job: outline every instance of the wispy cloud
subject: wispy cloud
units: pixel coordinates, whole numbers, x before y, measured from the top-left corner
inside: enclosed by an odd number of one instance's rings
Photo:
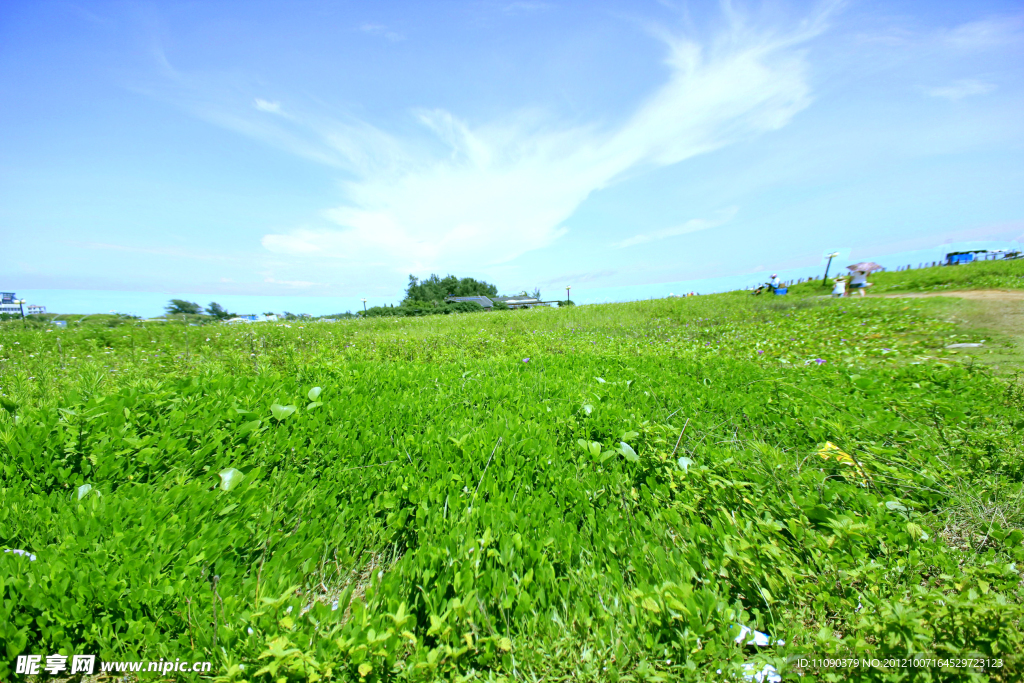
[[[364,23],[359,26],[359,30],[365,33],[372,35],[380,36],[392,42],[398,42],[405,39],[404,34],[398,32],[390,29],[384,25],[372,23]]]
[[[988,94],[996,88],[995,84],[983,81],[972,79],[961,79],[953,82],[947,85],[938,87],[926,87],[922,89],[928,96],[957,100],[971,96]]]
[[[637,169],[670,165],[786,125],[810,100],[807,69],[799,47],[823,28],[809,25],[791,34],[752,34],[742,28],[706,46],[675,36],[661,36],[668,51],[669,79],[622,123],[609,129],[594,125],[566,127],[539,112],[520,112],[508,119],[473,125],[444,110],[417,111],[418,120],[448,149],[444,157],[423,157],[414,143],[398,141],[379,131],[376,152],[389,147],[388,163],[373,169],[357,169],[358,179],[344,184],[349,201],[323,214],[341,229],[301,229],[265,236],[261,243],[273,253],[312,255],[391,262],[403,270],[453,267],[464,263],[501,263],[552,243],[568,231],[562,224],[589,195]],[[359,140],[342,135],[331,140],[353,162],[359,156],[372,157]]]
[[[351,178],[343,183],[345,202],[322,213],[336,227],[305,227],[264,235],[262,245],[271,252],[302,257],[317,256],[387,264],[400,271],[458,268],[468,263],[484,265],[510,261],[527,252],[550,245],[568,232],[563,224],[589,196],[632,173],[673,164],[781,128],[811,102],[803,44],[824,30],[828,11],[822,11],[789,30],[754,30],[746,19],[729,12],[727,30],[704,42],[665,32],[655,33],[666,49],[666,81],[618,123],[565,124],[544,110],[522,110],[489,122],[471,122],[443,109],[413,111],[425,135],[399,137],[358,119],[313,115],[292,104],[287,115],[269,117],[228,105],[218,90],[163,63],[185,106],[210,121],[317,161],[345,169]],[[368,23],[361,30],[386,36],[387,27]],[[648,241],[672,235],[656,233],[634,238]],[[279,103],[264,101],[271,109],[280,114]],[[674,229],[693,230],[697,223]]]
[[[540,11],[544,11],[552,8],[551,4],[545,2],[526,0],[521,0],[506,4],[501,10],[506,14],[512,15],[521,14],[532,13]]]
[[[269,277],[265,277],[263,282],[271,284],[283,285],[295,288],[307,288],[319,285],[319,283],[309,281],[291,280],[280,280]]]
[[[253,105],[257,110],[275,114],[281,114],[282,112],[281,103],[274,101],[269,101],[259,98],[255,98]]]
[[[981,20],[965,23],[943,32],[941,36],[945,43],[953,47],[964,49],[981,49],[1000,46],[1013,42],[1019,42],[1024,36],[1024,13],[1012,16],[992,17]]]
[[[615,244],[619,248],[624,248],[709,229],[723,225],[732,219],[738,211],[738,207],[730,207],[721,211],[713,218],[696,218],[688,220],[682,224],[646,234],[639,234]]]
[[[68,241],[67,244],[80,248],[99,250],[156,255],[210,261],[237,261],[237,258],[215,253],[170,247],[143,247],[105,243]]]

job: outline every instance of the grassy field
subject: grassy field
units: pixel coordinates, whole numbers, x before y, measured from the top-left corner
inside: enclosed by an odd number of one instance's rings
[[[1015,681],[1024,676],[1022,447],[1024,382],[945,346],[958,342],[1012,343],[953,319],[949,299],[820,299],[807,287],[790,297],[755,297],[740,293],[624,304],[404,319],[198,327],[171,324],[71,325],[67,330],[0,323],[0,546],[35,554],[0,554],[0,680],[10,679],[17,654],[97,654],[102,659],[210,659],[215,680],[580,680],[591,681],[738,680],[771,664],[786,680]],[[818,668],[813,659],[911,657],[987,659],[983,668]],[[980,264],[947,270],[964,286],[1017,275]],[[877,275],[878,289],[889,286],[925,287],[924,271]],[[742,625],[770,634],[767,648],[735,643]]]
[[[1017,290],[1024,289],[1024,259],[984,261],[958,266],[940,266],[889,272],[878,272],[868,276],[872,285],[868,291],[872,295],[900,292],[942,292],[962,290],[993,289],[1004,289]],[[796,285],[790,288],[790,294],[798,296],[828,294],[832,287],[831,281],[836,275],[849,273],[844,267],[833,270],[826,285],[819,279]]]

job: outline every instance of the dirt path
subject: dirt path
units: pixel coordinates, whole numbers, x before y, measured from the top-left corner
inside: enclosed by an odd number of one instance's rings
[[[947,297],[953,299],[946,308],[952,319],[964,329],[976,333],[987,340],[984,347],[973,349],[956,349],[955,354],[974,357],[978,361],[990,365],[1001,374],[1009,374],[1024,369],[1024,290],[971,290],[963,291],[880,294],[877,298],[918,298]]]
[[[888,298],[917,298],[940,297],[953,297],[967,299],[989,301],[1024,301],[1024,290],[966,290],[964,291],[929,292],[915,292],[880,294],[874,296]]]

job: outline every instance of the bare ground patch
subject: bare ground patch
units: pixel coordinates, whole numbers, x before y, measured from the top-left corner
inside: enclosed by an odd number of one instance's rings
[[[967,299],[989,301],[1024,301],[1024,290],[964,290],[962,291],[924,292],[914,292],[879,294],[874,296],[888,298],[920,298],[943,297],[953,297]]]

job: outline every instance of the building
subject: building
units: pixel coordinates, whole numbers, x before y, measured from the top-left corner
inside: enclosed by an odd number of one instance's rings
[[[19,317],[23,316],[23,310],[21,305],[14,302],[18,301],[14,292],[0,292],[0,314],[6,314],[15,315]]]
[[[979,261],[1013,259],[1019,257],[1019,253],[1000,249],[1001,250],[978,250],[959,252],[954,252],[946,254],[945,265],[960,265]]]
[[[486,296],[469,296],[465,297],[446,297],[445,302],[464,302],[475,303],[487,310],[493,310],[494,301],[490,298]]]
[[[41,305],[33,304],[27,305],[27,314],[29,315],[46,314],[46,307]]]
[[[544,301],[528,295],[522,295],[510,297],[506,296],[500,296],[490,297],[482,296],[452,297],[446,297],[445,302],[470,302],[478,304],[488,311],[493,310],[495,303],[501,302],[513,309],[520,308],[531,308],[539,306],[545,306],[558,303],[559,302]]]

